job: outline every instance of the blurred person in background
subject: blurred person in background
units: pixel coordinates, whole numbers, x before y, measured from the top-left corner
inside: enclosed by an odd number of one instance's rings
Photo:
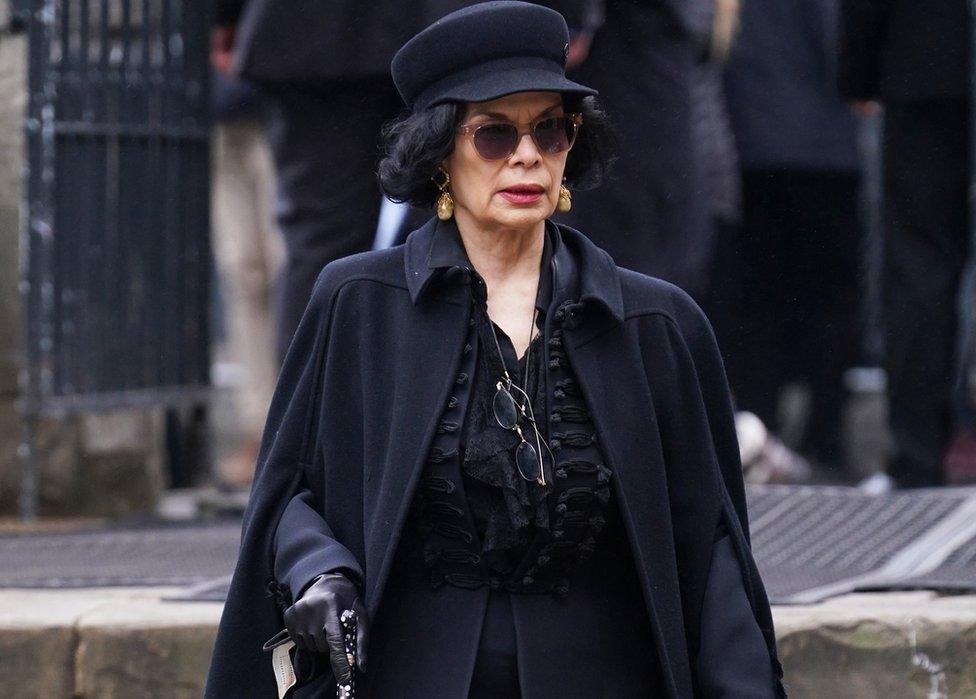
[[[960,422],[952,407],[959,325],[958,304],[962,272],[970,254],[970,220],[967,197],[971,175],[970,99],[971,9],[967,0],[843,0],[838,82],[841,94],[860,112],[869,113],[884,105],[882,152],[883,168],[883,220],[882,313],[892,449],[886,472],[896,487],[936,486],[946,482],[944,466],[947,451],[957,459],[972,459],[974,438],[972,417]]]
[[[582,201],[562,220],[584,231],[622,266],[671,281],[700,299],[705,284],[712,232],[701,187],[693,127],[693,84],[699,76],[697,66],[709,43],[714,15],[713,0],[603,0],[589,3],[579,24],[583,27],[579,49],[572,57],[570,75],[598,89],[619,133],[622,148],[607,181]]]
[[[467,3],[457,0],[418,0],[407,7],[398,0],[355,1],[333,0],[297,3],[292,0],[217,0],[216,24],[212,39],[213,52],[224,68],[258,84],[269,99],[267,130],[278,178],[277,221],[285,242],[285,261],[276,295],[277,355],[283,358],[321,268],[330,261],[372,248],[382,196],[374,173],[379,154],[378,133],[383,122],[395,116],[402,106],[387,69],[394,51],[408,38],[435,19]]]
[[[213,246],[224,301],[227,363],[236,369],[231,376],[234,387],[234,440],[240,443],[218,462],[218,478],[224,485],[243,486],[249,483],[259,448],[261,433],[277,376],[271,304],[273,285],[283,258],[282,242],[273,222],[274,171],[260,121],[262,112],[259,94],[253,87],[218,70],[214,76],[213,87],[215,125],[212,140],[212,220]]]
[[[703,290],[705,308],[715,328],[724,336],[728,335],[729,323],[735,316],[727,302],[735,300],[729,285],[735,282],[726,276],[713,281],[715,269],[727,270],[736,253],[735,248],[741,222],[741,172],[723,85],[725,65],[738,28],[740,0],[716,0],[711,37],[696,68],[697,75],[692,84],[693,123],[694,141],[702,177],[702,199],[708,213],[707,223],[712,227],[713,250],[707,251],[710,270],[708,284]],[[804,482],[809,476],[809,466],[802,457],[786,447],[754,414],[739,410],[735,420],[744,477],[748,483],[785,483]]]
[[[812,400],[800,450],[837,477],[846,478],[841,447],[841,418],[845,395],[842,374],[858,360],[860,331],[857,300],[861,227],[858,208],[860,178],[855,119],[836,91],[836,0],[805,0],[789,3],[772,0],[750,0],[743,5],[738,36],[730,54],[725,77],[729,107],[742,168],[742,223],[727,232],[715,265],[715,321],[738,408],[754,413],[775,432],[781,431],[779,404],[783,386],[797,380],[809,385]]]

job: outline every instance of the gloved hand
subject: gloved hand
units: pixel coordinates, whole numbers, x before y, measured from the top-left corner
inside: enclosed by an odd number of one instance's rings
[[[328,655],[336,680],[342,685],[349,684],[352,678],[352,669],[346,654],[344,640],[344,630],[340,620],[341,613],[349,608],[357,612],[356,665],[361,671],[365,671],[366,653],[369,632],[367,615],[356,585],[343,574],[332,573],[319,576],[284,613],[284,623],[297,648]]]

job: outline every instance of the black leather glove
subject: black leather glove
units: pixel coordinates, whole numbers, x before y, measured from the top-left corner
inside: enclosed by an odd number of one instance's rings
[[[357,613],[356,664],[361,671],[365,671],[366,651],[369,630],[367,614],[356,585],[344,575],[337,573],[319,575],[293,605],[286,609],[283,616],[285,625],[297,648],[328,655],[336,680],[342,685],[349,684],[352,678],[352,669],[345,653],[344,632],[340,619],[341,614],[349,608]]]

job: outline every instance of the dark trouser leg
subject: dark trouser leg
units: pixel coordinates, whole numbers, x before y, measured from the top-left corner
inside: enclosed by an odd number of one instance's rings
[[[715,263],[710,309],[738,408],[754,412],[773,429],[779,429],[776,418],[779,392],[784,383],[797,378],[809,382],[814,398],[805,449],[827,462],[838,462],[841,407],[844,399],[843,372],[855,362],[860,340],[857,315],[858,225],[856,210],[856,174],[781,170],[751,170],[743,173],[743,221],[740,229],[724,229]]]
[[[664,7],[615,3],[608,11],[607,22],[596,35],[590,56],[572,77],[601,91],[599,98],[620,134],[621,146],[609,178],[598,189],[576,192],[570,215],[556,217],[575,227],[608,252],[618,265],[674,282],[696,297],[705,286],[712,230],[706,203],[702,201],[693,141],[691,87],[697,55],[695,46]]]
[[[887,470],[900,486],[938,485],[944,481],[941,462],[951,431],[951,391],[957,322],[957,296],[961,271],[968,252],[967,210],[968,144],[967,109],[963,102],[891,104],[886,108],[884,137],[885,237],[882,285],[888,382],[893,451]]]
[[[313,87],[292,87],[275,90],[271,93],[272,108],[268,123],[268,135],[275,161],[278,179],[277,221],[285,240],[286,258],[277,292],[278,331],[277,346],[279,358],[284,356],[322,267],[336,259],[370,249],[374,238],[381,198],[375,175],[381,124],[396,115],[399,101],[389,77],[329,81]]]
[[[776,408],[778,392],[784,376],[781,326],[789,277],[782,251],[782,232],[787,225],[789,215],[785,176],[782,172],[746,171],[743,175],[743,220],[740,227],[726,230],[715,258],[711,297],[716,300],[711,312],[737,408],[756,413],[771,429],[776,429]]]
[[[841,465],[843,461],[840,441],[842,408],[846,399],[843,373],[856,362],[862,340],[858,283],[861,231],[857,208],[859,176],[852,172],[795,172],[790,175],[792,226],[782,232],[790,257],[791,287],[784,324],[786,336],[785,350],[795,377],[809,384],[812,395],[811,411],[801,450],[828,465]]]

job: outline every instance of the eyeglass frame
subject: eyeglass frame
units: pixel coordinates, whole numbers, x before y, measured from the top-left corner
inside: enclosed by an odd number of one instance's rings
[[[583,114],[579,112],[542,116],[530,122],[518,122],[496,119],[477,124],[463,124],[456,127],[455,132],[459,134],[470,136],[473,142],[476,132],[481,128],[501,124],[507,124],[516,126],[517,137],[512,151],[503,156],[496,158],[486,158],[475,145],[475,150],[484,160],[493,161],[507,159],[516,152],[524,135],[529,134],[537,148],[544,155],[554,155],[560,153],[567,152],[572,149],[579,134],[579,130],[583,123]],[[539,123],[554,118],[568,118],[573,126],[573,132],[567,149],[552,153],[545,152],[535,138],[535,128]],[[528,130],[521,130],[521,126],[529,126]]]
[[[527,478],[516,461],[516,465],[520,475],[524,480],[537,482],[541,486],[547,486],[545,475],[545,463],[542,453],[541,446],[545,446],[553,463],[555,462],[555,458],[548,444],[542,437],[536,422],[530,400],[526,392],[511,379],[506,370],[503,378],[496,382],[496,394],[501,391],[507,391],[519,414],[527,420],[532,427],[536,442],[536,451],[539,462],[539,477],[534,479]],[[514,431],[523,442],[531,446],[530,442],[525,438],[517,417],[514,425],[507,427],[499,419],[497,414],[493,408],[492,412],[497,424],[503,429]],[[524,399],[524,404],[520,404],[510,392],[513,387]]]

